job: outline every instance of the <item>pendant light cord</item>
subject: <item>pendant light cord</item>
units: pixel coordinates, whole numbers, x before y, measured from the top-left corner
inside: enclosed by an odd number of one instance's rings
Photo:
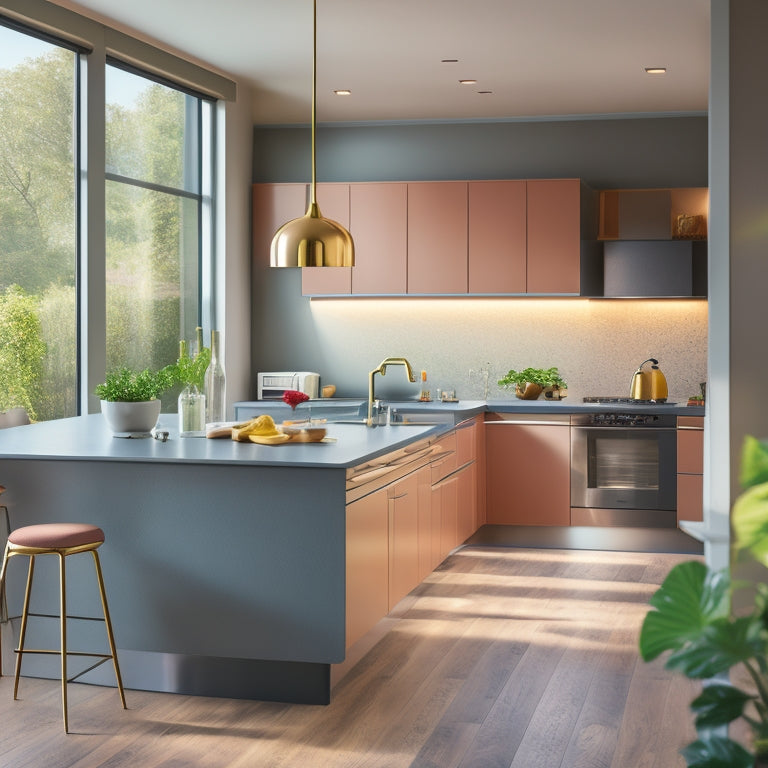
[[[310,205],[315,206],[317,202],[316,197],[316,128],[317,74],[317,1],[313,0],[313,54],[312,77],[312,94],[311,117],[311,174],[310,197]]]

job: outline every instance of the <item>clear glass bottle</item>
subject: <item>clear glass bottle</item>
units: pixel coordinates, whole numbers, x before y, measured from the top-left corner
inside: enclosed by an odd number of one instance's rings
[[[179,431],[180,437],[205,437],[205,419],[206,415],[205,400],[205,395],[201,393],[196,385],[187,383],[178,396],[177,407],[179,422]],[[179,360],[189,358],[187,341],[182,339],[179,346],[180,350]],[[198,332],[198,344],[202,343],[201,334]]]
[[[216,330],[211,330],[211,361],[206,372],[205,385],[206,404],[207,406],[206,423],[226,422],[226,379],[224,367],[221,361],[220,332]]]
[[[204,437],[206,421],[206,396],[193,384],[188,384],[181,392],[178,399],[179,432],[181,437]]]

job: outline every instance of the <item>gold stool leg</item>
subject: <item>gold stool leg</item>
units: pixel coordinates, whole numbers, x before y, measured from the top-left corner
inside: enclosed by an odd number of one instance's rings
[[[97,550],[91,550],[93,555],[96,573],[98,582],[109,645],[115,672],[118,689],[123,709],[127,708],[120,670],[119,667],[111,620],[108,607],[106,594],[100,562]]]
[[[0,600],[2,600],[3,610],[4,612],[6,609],[6,598],[5,581],[8,561],[9,559],[8,545],[6,545],[3,558],[2,566],[0,569]],[[0,627],[0,676],[1,678],[3,673],[2,658],[2,627]]]
[[[21,666],[22,662],[28,618],[29,605],[34,572],[35,556],[29,555],[28,575],[23,606],[18,648],[15,667],[14,690],[14,700],[16,700],[18,691]]]
[[[60,562],[60,615],[61,637],[61,673],[63,716],[65,734],[68,733],[68,712],[67,689],[67,624],[66,601],[66,572],[65,557],[61,552],[57,552]]]

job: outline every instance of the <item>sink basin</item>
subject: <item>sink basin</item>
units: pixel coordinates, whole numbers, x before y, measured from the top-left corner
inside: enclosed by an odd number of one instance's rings
[[[392,414],[391,425],[424,425],[447,424],[452,424],[454,419],[452,414],[407,414],[398,413]]]

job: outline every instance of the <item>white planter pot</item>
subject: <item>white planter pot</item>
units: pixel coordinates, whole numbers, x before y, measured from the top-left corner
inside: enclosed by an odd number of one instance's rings
[[[125,402],[101,401],[101,410],[109,428],[114,435],[133,434],[148,434],[156,425],[161,411],[161,401],[157,399],[143,402]]]

